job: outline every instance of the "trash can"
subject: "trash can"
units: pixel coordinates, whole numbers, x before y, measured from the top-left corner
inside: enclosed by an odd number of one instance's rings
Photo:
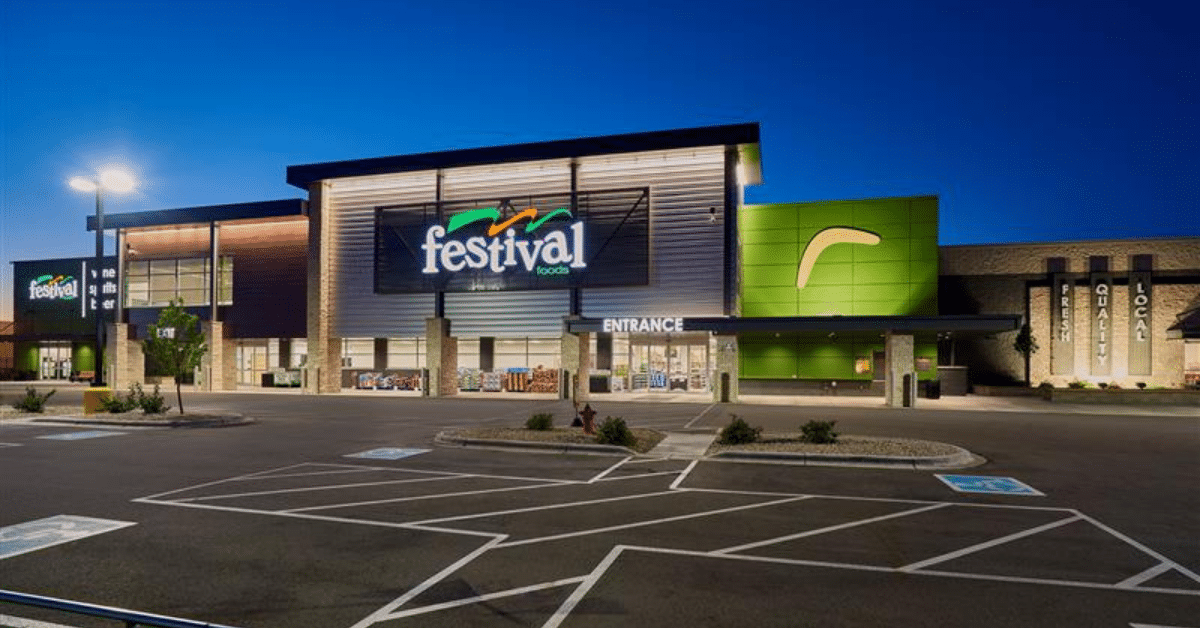
[[[940,380],[936,379],[927,381],[927,399],[939,399],[941,392],[941,385]]]
[[[83,405],[85,414],[91,414],[104,411],[100,401],[112,395],[112,388],[102,387],[85,389],[83,396]]]

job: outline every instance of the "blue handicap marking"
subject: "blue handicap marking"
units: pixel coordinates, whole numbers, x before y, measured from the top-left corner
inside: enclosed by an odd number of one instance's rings
[[[126,432],[98,430],[92,431],[83,431],[43,436],[37,437],[41,439],[58,440],[70,441],[121,435],[128,434]]]
[[[1044,494],[1024,483],[1010,477],[936,474],[934,475],[956,491],[961,492],[1038,496],[1044,496]]]
[[[134,523],[70,515],[58,515],[52,517],[0,528],[0,559],[5,558],[134,525]]]
[[[396,460],[432,451],[428,449],[399,448],[379,448],[354,454],[349,454],[344,457],[372,459]]]

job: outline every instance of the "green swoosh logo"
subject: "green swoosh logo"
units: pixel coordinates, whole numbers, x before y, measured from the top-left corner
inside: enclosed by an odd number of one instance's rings
[[[547,221],[556,216],[564,214],[570,217],[571,215],[569,210],[565,208],[560,208],[555,210],[538,220],[528,224],[525,230],[526,233],[531,233]]]
[[[494,222],[500,218],[499,212],[494,208],[479,208],[481,209],[470,210],[456,215],[451,218],[447,226],[447,235],[461,228],[478,221],[491,219]]]

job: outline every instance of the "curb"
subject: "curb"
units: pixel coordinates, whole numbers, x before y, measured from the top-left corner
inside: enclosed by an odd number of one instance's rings
[[[256,419],[233,415],[217,416],[205,419],[158,421],[152,421],[128,419],[87,419],[65,416],[38,418],[32,419],[33,422],[39,422],[63,424],[111,426],[138,427],[190,428],[232,427],[256,423]]]
[[[950,469],[972,467],[985,463],[986,459],[960,447],[950,445],[956,449],[955,453],[938,456],[893,456],[842,454],[819,454],[776,452],[744,452],[730,451],[720,452],[708,457],[735,460],[785,462],[807,466],[847,466],[924,469]]]
[[[485,448],[521,450],[537,450],[549,453],[573,453],[593,455],[606,455],[633,456],[642,455],[629,448],[612,445],[565,443],[466,438],[443,432],[438,433],[434,439],[435,444]]]

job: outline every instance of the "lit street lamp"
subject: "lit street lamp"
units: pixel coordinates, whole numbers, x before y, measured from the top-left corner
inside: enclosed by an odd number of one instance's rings
[[[95,192],[96,204],[96,228],[95,271],[101,278],[103,273],[103,235],[104,229],[103,190],[119,193],[127,192],[133,189],[134,182],[131,176],[119,170],[106,170],[94,178],[82,177],[74,177],[68,182],[72,188],[85,192]],[[94,308],[96,344],[94,355],[95,363],[92,385],[96,387],[104,385],[102,353],[104,344],[104,327],[102,301],[102,295],[97,291],[97,300]],[[118,288],[118,299],[121,293]]]

